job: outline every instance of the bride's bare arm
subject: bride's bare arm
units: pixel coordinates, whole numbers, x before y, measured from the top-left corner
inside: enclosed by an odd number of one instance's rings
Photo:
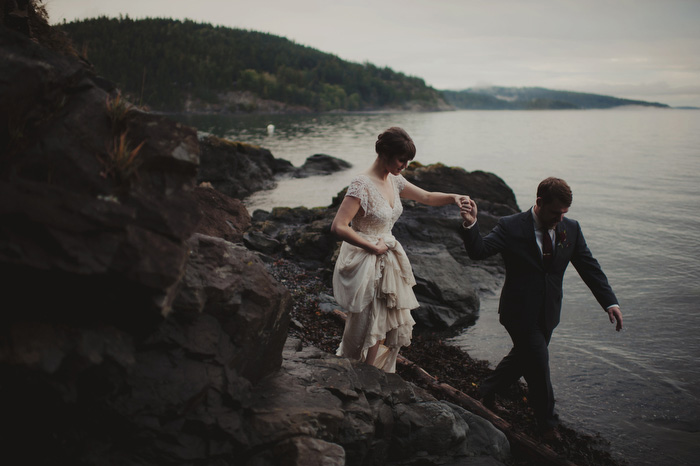
[[[361,207],[359,199],[351,196],[346,196],[338,210],[331,226],[331,232],[344,241],[355,246],[361,247],[371,253],[379,255],[387,252],[388,248],[381,238],[378,243],[374,244],[363,238],[349,226],[351,221],[359,211]]]
[[[413,200],[431,206],[440,206],[453,203],[459,207],[469,200],[469,196],[451,193],[434,192],[430,192],[416,186],[406,180],[406,184],[400,194],[402,198]]]

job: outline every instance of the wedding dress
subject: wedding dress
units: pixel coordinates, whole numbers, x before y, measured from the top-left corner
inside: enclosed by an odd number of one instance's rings
[[[410,310],[420,306],[412,289],[416,282],[408,259],[403,248],[391,233],[392,227],[403,211],[400,194],[406,182],[402,175],[395,176],[390,174],[389,178],[394,188],[394,203],[393,208],[369,177],[365,175],[354,177],[345,195],[358,198],[362,207],[351,222],[351,227],[361,236],[374,243],[383,238],[389,250],[384,255],[377,255],[343,241],[334,269],[333,286],[335,298],[348,315],[342,340],[336,355],[362,361],[366,359],[368,349],[383,340],[373,365],[387,372],[395,372],[397,356],[400,348],[410,344],[414,323]]]

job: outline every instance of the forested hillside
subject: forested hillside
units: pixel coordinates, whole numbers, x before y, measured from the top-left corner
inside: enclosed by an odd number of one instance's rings
[[[608,96],[595,94],[553,90],[536,87],[492,87],[467,89],[462,91],[443,91],[443,95],[448,103],[460,109],[483,109],[496,110],[515,109],[522,110],[545,109],[603,109],[631,105],[657,107],[668,107],[668,105],[643,101],[624,99]]]
[[[250,92],[258,98],[282,102],[286,105],[315,111],[405,108],[433,109],[446,106],[439,92],[425,85],[423,80],[367,63],[361,64],[344,61],[336,56],[297,44],[287,39],[269,34],[245,30],[220,27],[188,21],[161,19],[132,20],[127,17],[115,19],[103,17],[63,24],[59,27],[68,34],[75,46],[92,63],[99,74],[115,82],[134,99],[155,109],[181,111],[186,101],[194,99],[204,102],[222,102],[222,94]],[[225,111],[256,111],[255,103],[231,104],[231,108],[221,108]]]

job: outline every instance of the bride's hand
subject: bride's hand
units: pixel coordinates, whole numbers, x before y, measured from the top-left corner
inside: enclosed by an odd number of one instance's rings
[[[380,255],[385,254],[388,250],[389,249],[382,238],[380,238],[376,244],[375,247],[375,251],[374,251],[376,255]]]
[[[455,203],[460,209],[465,205],[469,205],[470,197],[465,195],[454,195],[454,199]]]

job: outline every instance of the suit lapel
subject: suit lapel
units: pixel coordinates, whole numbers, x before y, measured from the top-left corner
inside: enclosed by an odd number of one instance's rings
[[[531,209],[527,211],[526,215],[523,215],[522,222],[522,234],[530,248],[530,252],[534,257],[538,258],[539,263],[543,266],[542,254],[539,248],[535,234],[535,227],[532,210]]]
[[[553,261],[557,261],[558,257],[559,257],[563,254],[563,250],[565,246],[562,242],[565,242],[565,234],[566,228],[564,224],[565,220],[560,221],[555,229],[554,250]]]

